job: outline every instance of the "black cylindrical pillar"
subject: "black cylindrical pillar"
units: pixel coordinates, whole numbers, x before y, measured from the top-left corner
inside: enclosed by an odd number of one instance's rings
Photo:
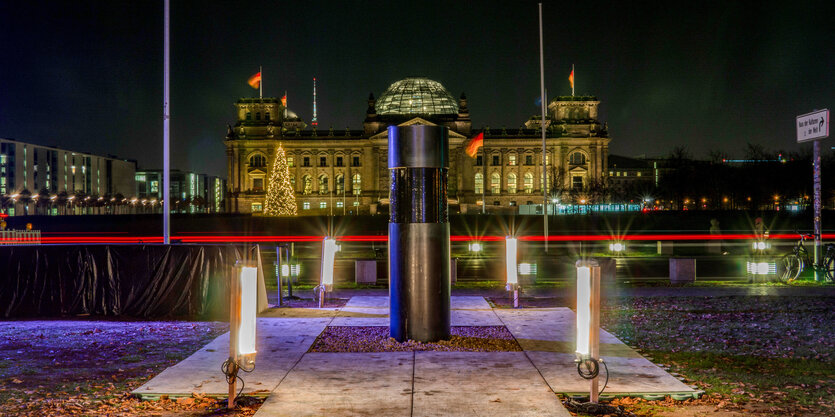
[[[409,339],[424,342],[448,339],[450,331],[450,235],[447,206],[448,146],[448,128],[440,126],[413,125],[409,126],[389,126],[388,131],[389,140],[388,163],[391,177],[390,190],[389,254],[390,336],[401,342]]]

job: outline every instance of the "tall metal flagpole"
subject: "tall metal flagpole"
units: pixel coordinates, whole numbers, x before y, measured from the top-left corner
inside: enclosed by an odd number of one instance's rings
[[[574,64],[572,64],[572,73],[571,71],[572,77],[572,98],[575,94],[575,82],[576,76],[575,71]]]
[[[487,158],[486,152],[485,141],[482,136],[482,144],[481,148],[482,154],[482,164],[481,168],[482,172],[482,214],[486,214],[486,186],[487,182],[486,169],[486,156]]]
[[[540,45],[540,66],[541,106],[541,124],[542,146],[542,163],[543,167],[542,172],[543,208],[544,248],[548,253],[548,209],[547,170],[546,157],[547,153],[546,146],[546,123],[545,118],[546,110],[546,103],[544,77],[544,51],[542,12],[542,3],[539,3],[539,23]]]
[[[259,99],[262,99],[263,97],[263,75],[262,68],[263,67],[259,66],[259,78],[260,76],[259,85]]]
[[[170,87],[170,49],[169,45],[170,37],[170,0],[164,0],[164,117],[164,140],[163,183],[163,231],[165,244],[170,244],[170,103],[169,99]]]

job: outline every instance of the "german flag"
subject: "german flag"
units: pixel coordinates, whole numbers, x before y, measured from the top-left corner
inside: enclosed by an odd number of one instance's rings
[[[483,132],[477,135],[471,139],[466,148],[466,152],[471,158],[475,158],[479,148],[483,146],[484,137]]]
[[[261,73],[259,70],[259,72],[253,75],[249,78],[248,83],[251,87],[255,89],[259,89],[261,82]]]

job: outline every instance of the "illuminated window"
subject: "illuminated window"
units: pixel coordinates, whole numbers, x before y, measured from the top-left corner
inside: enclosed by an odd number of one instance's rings
[[[352,191],[354,195],[360,195],[362,191],[361,176],[359,173],[357,173],[353,175],[352,180]]]
[[[263,186],[264,181],[263,178],[254,178],[253,181],[253,191],[263,191],[264,187]]]
[[[308,202],[304,202],[303,205],[303,209],[306,210],[310,209],[310,203]]]
[[[292,175],[291,173],[290,177],[290,181],[291,185],[295,186],[296,182],[295,175]]]
[[[483,191],[483,175],[480,173],[476,173],[474,179],[474,192],[477,194],[481,194]]]
[[[261,203],[252,203],[251,206],[251,211],[254,212],[260,212],[263,210],[262,205]]]
[[[579,190],[583,188],[583,177],[581,176],[573,176],[572,179],[572,188],[576,190]]]
[[[517,193],[517,175],[514,173],[509,173],[507,179],[507,187],[508,193],[513,194]]]
[[[524,184],[524,192],[527,193],[533,193],[534,181],[533,174],[530,172],[526,172],[528,173],[525,173],[523,178]]]
[[[493,173],[491,176],[491,193],[494,194],[499,194],[501,191],[500,186],[501,188],[501,177],[499,173]]]
[[[440,83],[426,78],[410,77],[391,84],[388,89],[384,91],[376,102],[377,113],[382,115],[389,114],[458,114],[458,103],[447,90]]]
[[[318,179],[318,190],[319,194],[327,194],[329,193],[329,189],[328,178],[326,175],[320,175]]]
[[[340,194],[344,193],[344,175],[342,174],[337,174],[336,179],[336,194]]]
[[[289,156],[287,157],[288,167],[293,167],[295,166],[294,162],[294,158],[293,156]]]
[[[303,175],[303,194],[307,195],[312,193],[312,179],[309,175],[305,175],[304,177]]]
[[[341,201],[337,201],[336,204],[336,208],[343,208],[344,206],[343,202]]]
[[[319,203],[319,208],[322,209],[328,208],[327,207],[327,202],[322,201],[322,202]]]
[[[508,165],[513,166],[517,165],[516,156],[515,154],[509,154],[508,157]]]
[[[636,176],[640,177],[642,173],[639,171],[636,173]]]
[[[359,206],[359,202],[355,201],[353,203],[354,208],[355,207]]]

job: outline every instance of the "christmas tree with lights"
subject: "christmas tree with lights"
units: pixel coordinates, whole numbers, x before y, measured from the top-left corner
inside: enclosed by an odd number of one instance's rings
[[[265,202],[264,214],[267,216],[297,216],[297,206],[294,191],[290,181],[289,169],[283,147],[280,144],[276,150],[272,170],[270,171]]]

